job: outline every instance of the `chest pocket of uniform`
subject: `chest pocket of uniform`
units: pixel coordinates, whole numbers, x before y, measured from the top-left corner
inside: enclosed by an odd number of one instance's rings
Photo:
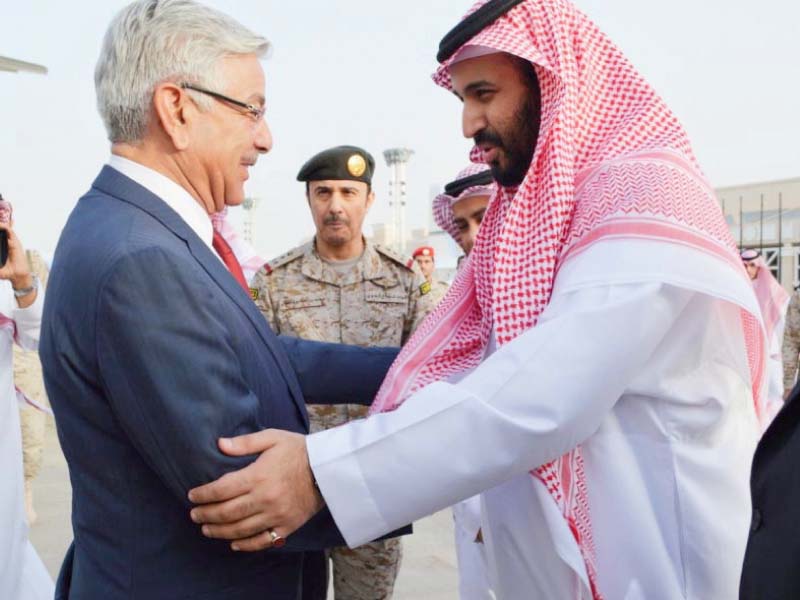
[[[366,301],[363,313],[364,327],[369,336],[369,345],[394,346],[399,346],[402,342],[405,318],[408,304],[408,299],[401,285],[396,285],[388,289],[377,286],[370,290],[366,290],[364,297]]]
[[[301,297],[297,298],[285,299],[281,302],[279,312],[279,321],[281,333],[287,333],[305,339],[320,341],[326,341],[322,332],[326,330],[325,303],[324,298]]]

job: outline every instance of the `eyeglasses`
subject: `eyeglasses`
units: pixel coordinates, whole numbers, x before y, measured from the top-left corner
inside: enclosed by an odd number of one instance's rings
[[[246,110],[256,122],[261,120],[265,113],[266,107],[259,107],[253,104],[240,101],[216,92],[186,83],[179,84],[182,89],[187,89],[208,95],[218,100],[226,102],[242,108]]]

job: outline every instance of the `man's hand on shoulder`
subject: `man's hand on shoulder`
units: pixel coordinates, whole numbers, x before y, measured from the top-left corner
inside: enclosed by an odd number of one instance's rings
[[[256,461],[243,469],[227,474],[213,482],[189,491],[190,502],[199,505],[191,511],[191,519],[202,526],[203,534],[211,538],[234,540],[231,547],[235,550],[256,551],[271,547],[273,538],[269,530],[286,539],[324,506],[324,501],[315,484],[308,458],[305,435],[272,429],[235,438],[219,440],[219,447],[226,455],[241,456],[262,453]]]

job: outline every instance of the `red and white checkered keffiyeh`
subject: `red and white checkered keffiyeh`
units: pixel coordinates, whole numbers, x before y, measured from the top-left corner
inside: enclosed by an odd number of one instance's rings
[[[500,188],[491,200],[472,253],[443,300],[403,348],[371,407],[373,412],[393,410],[417,389],[479,365],[493,334],[499,347],[535,326],[550,297],[558,269],[595,242],[611,239],[647,240],[659,244],[678,244],[714,257],[731,278],[746,277],[734,243],[715,198],[696,161],[685,132],[665,103],[599,28],[566,0],[528,0],[518,5],[474,37],[464,46],[481,46],[516,55],[534,64],[540,82],[542,105],[540,134],[530,169],[517,189]],[[580,445],[566,455],[531,472],[544,483],[565,518],[581,551],[594,598],[600,598],[586,484]],[[743,309],[739,324],[744,330],[756,412],[760,411],[764,366],[764,336],[758,316]],[[439,85],[450,89],[450,58],[433,77]],[[681,265],[669,265],[664,268],[681,270]],[[472,160],[481,158],[476,148]],[[471,12],[487,2],[482,0]]]
[[[491,196],[497,187],[494,183],[487,185],[478,185],[467,188],[455,197],[443,193],[436,196],[433,201],[432,208],[433,216],[436,223],[440,228],[448,233],[456,242],[460,244],[460,233],[455,224],[452,207],[457,201],[474,196]],[[459,172],[454,182],[490,170],[487,165],[474,163]]]

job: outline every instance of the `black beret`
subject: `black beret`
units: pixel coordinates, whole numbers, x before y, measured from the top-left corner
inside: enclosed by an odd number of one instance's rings
[[[451,57],[454,53],[471,39],[501,16],[525,0],[491,0],[464,19],[444,36],[440,42],[437,57],[438,62],[442,63]]]
[[[461,178],[449,183],[445,186],[445,194],[453,198],[458,197],[462,192],[471,187],[488,185],[494,182],[492,174],[490,170],[486,170],[481,172]]]
[[[297,180],[304,182],[328,180],[347,180],[360,181],[370,185],[375,167],[375,161],[371,154],[360,147],[344,145],[325,150],[310,158],[302,167],[298,173]]]

